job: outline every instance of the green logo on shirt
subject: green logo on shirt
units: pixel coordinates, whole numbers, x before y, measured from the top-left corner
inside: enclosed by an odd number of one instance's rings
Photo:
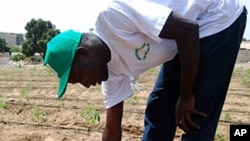
[[[144,60],[147,58],[147,55],[150,49],[150,47],[149,43],[145,43],[139,48],[135,49],[135,55],[136,57],[139,61]]]

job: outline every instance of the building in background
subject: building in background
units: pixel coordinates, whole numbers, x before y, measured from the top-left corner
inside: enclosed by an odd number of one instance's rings
[[[6,42],[8,47],[12,47],[16,46],[21,47],[22,44],[24,40],[24,34],[18,33],[12,33],[0,32],[0,38],[6,39],[5,40]]]

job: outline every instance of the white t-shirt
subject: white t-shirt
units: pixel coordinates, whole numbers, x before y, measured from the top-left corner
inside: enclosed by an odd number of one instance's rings
[[[109,108],[132,96],[133,92],[130,83],[131,77],[136,77],[152,67],[157,66],[172,59],[178,52],[175,40],[162,39],[158,37],[168,17],[172,10],[176,11],[188,18],[198,22],[200,26],[200,33],[202,37],[214,34],[220,30],[224,29],[234,22],[241,12],[242,10],[242,4],[236,0],[233,2],[230,0],[204,0],[169,0],[168,2],[157,0],[113,0],[109,5],[107,9],[101,12],[98,17],[94,31],[94,33],[104,41],[109,47],[111,51],[111,60],[108,64],[109,74],[108,80],[102,83],[102,90],[105,97],[104,101],[106,108]],[[230,6],[230,10],[227,11],[223,6]],[[214,3],[220,1],[220,5],[218,6]]]
[[[198,23],[199,25],[200,34],[200,38],[202,38],[219,32],[225,29],[231,25],[239,16],[242,12],[244,6],[241,0],[146,0],[148,1],[158,3],[162,5],[164,5],[172,9],[185,17]]]

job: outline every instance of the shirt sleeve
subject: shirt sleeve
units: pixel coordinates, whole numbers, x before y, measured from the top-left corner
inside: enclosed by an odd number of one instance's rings
[[[110,78],[106,81],[102,83],[102,91],[105,97],[104,102],[106,109],[110,108],[115,105],[127,99],[133,95],[133,91],[130,84],[130,77],[126,76],[121,77],[111,78]]]
[[[172,11],[172,9],[154,2],[147,1],[133,0],[128,1],[124,0],[122,1],[116,0],[112,2],[111,2],[108,9],[104,15],[105,15],[110,25],[112,25],[115,30],[120,33],[127,34],[131,34],[135,33],[140,32],[144,34],[150,38],[158,42],[162,41],[160,40],[159,35],[167,19]]]

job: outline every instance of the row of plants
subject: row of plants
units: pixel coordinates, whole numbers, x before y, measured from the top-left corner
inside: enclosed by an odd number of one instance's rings
[[[93,105],[87,104],[89,105],[85,107],[80,114],[81,117],[83,122],[91,127],[93,127],[100,123],[100,113]],[[46,118],[47,113],[42,106],[33,105],[30,111],[31,119],[34,121],[38,121],[41,119]],[[5,95],[1,97],[0,98],[0,107],[1,115],[3,115],[4,114],[6,109],[7,109],[6,95]],[[22,90],[20,94],[20,99],[21,99],[28,103],[30,102],[29,94],[28,94],[27,90]],[[232,120],[230,112],[223,112],[221,116],[221,118],[225,120],[226,121],[230,121]],[[217,133],[216,135],[216,139],[220,141],[225,141],[225,137],[223,134]],[[59,107],[63,107],[64,105],[64,101],[62,100],[58,100],[56,105]],[[130,99],[133,101],[137,98],[133,97]],[[136,104],[132,102],[131,105]]]
[[[83,122],[87,124],[88,125],[93,126],[97,125],[100,121],[100,113],[94,106],[89,104],[89,105],[85,107],[79,115],[81,116]],[[32,105],[32,107],[30,111],[31,119],[34,121],[38,121],[43,118],[46,118],[46,115],[47,113],[42,106],[34,105]],[[6,112],[8,106],[7,101],[7,95],[2,95],[0,98],[0,109],[1,119],[2,121],[2,117]],[[28,105],[30,102],[30,96],[26,90],[22,90],[20,95],[20,99],[21,99],[27,103]],[[60,107],[64,106],[64,101],[62,100],[58,100],[56,105],[57,105],[59,109]]]
[[[84,108],[80,114],[79,112],[79,116],[81,116],[83,120],[83,122],[87,123],[92,126],[97,125],[100,121],[100,113],[96,107],[90,104]],[[47,113],[44,109],[43,107],[34,105],[36,106],[31,107],[30,113],[32,117],[32,120],[36,121],[41,119],[42,118],[46,118]],[[241,74],[240,75],[240,77],[242,84],[249,86],[250,86],[250,70],[243,70],[236,68],[234,74],[235,75]],[[32,84],[27,83],[27,88],[22,89],[20,92],[20,97],[18,97],[26,103],[30,103],[30,94],[29,90],[32,89]],[[7,108],[6,95],[4,95],[0,97],[0,105],[1,115],[5,113],[5,111]],[[127,102],[135,106],[139,103],[139,99],[136,95],[132,97],[127,101]],[[221,118],[225,120],[226,121],[230,121],[232,120],[231,113],[229,112],[223,112]],[[36,69],[30,69],[29,72],[25,71],[30,77],[33,77],[37,75],[38,70]],[[215,137],[221,141],[225,141],[225,136],[221,134],[217,134]],[[56,105],[59,107],[63,107],[64,105],[64,101],[62,100],[58,100]],[[45,73],[47,73],[51,76],[52,76],[52,72],[48,68],[48,72]],[[4,74],[7,75],[7,72]]]

